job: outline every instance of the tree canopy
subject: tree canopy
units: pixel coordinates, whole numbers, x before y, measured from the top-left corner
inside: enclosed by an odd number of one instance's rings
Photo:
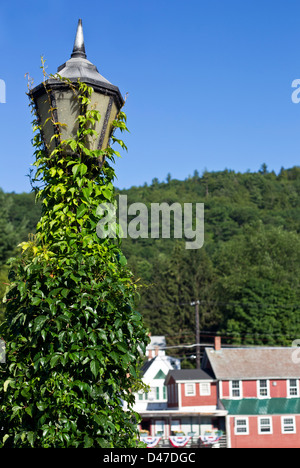
[[[300,265],[300,246],[299,242],[300,222],[300,168],[281,169],[280,173],[269,172],[264,164],[258,172],[238,173],[231,170],[216,172],[204,171],[201,175],[196,171],[184,181],[174,179],[168,174],[165,181],[153,180],[152,184],[117,191],[128,198],[128,205],[137,202],[145,203],[150,209],[150,203],[204,203],[205,217],[205,245],[199,250],[185,250],[184,239],[122,239],[122,250],[128,260],[128,264],[141,286],[137,306],[152,334],[165,334],[169,345],[194,342],[195,332],[194,308],[190,304],[196,300],[200,301],[200,325],[202,342],[209,341],[214,334],[221,334],[224,342],[231,344],[288,345],[300,335],[299,313],[300,303],[298,282]],[[6,207],[8,238],[2,242],[2,264],[11,253],[13,246],[25,239],[27,232],[33,232],[40,207],[34,204],[32,194],[1,194],[7,200]],[[21,207],[27,206],[26,212]]]

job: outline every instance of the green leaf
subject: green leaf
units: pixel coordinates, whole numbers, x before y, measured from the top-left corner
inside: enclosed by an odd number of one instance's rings
[[[85,175],[88,169],[86,165],[82,163],[79,166],[80,175],[82,176]]]
[[[107,425],[107,418],[102,414],[95,414],[93,418],[96,423],[103,429],[105,429]]]
[[[131,359],[130,355],[123,355],[121,358],[122,362],[124,367],[126,368],[131,361]]]
[[[42,299],[39,297],[34,297],[32,301],[32,305],[37,306],[40,304]]]
[[[35,332],[40,331],[43,327],[43,326],[48,319],[48,316],[38,316],[34,321],[34,325],[33,329]]]
[[[18,289],[21,295],[21,298],[23,298],[25,294],[26,290],[26,283],[22,282],[21,281],[18,285]]]
[[[27,435],[28,442],[29,442],[32,447],[33,447],[34,443],[34,436],[35,436],[34,432],[28,432]]]
[[[99,366],[100,368],[99,362],[95,360],[92,360],[90,363],[90,367],[91,371],[95,377],[97,377],[99,370]]]
[[[77,210],[76,217],[76,218],[80,218],[86,213],[87,209],[86,205],[85,204],[81,204],[78,208]]]
[[[32,417],[32,410],[30,406],[29,406],[25,408],[25,412],[31,417]]]
[[[90,200],[90,196],[93,190],[92,187],[86,187],[82,189],[83,194],[85,199],[89,202]]]
[[[117,343],[117,348],[121,351],[125,353],[129,352],[128,351],[127,345],[126,347],[123,343],[118,342],[120,343]]]
[[[51,368],[55,367],[56,363],[57,365],[58,360],[60,360],[61,356],[60,354],[57,354],[53,356],[52,357],[50,361],[50,366]]]
[[[117,363],[119,362],[120,357],[118,353],[114,351],[110,353],[110,357]]]
[[[48,405],[46,403],[40,402],[38,403],[36,404],[38,405],[36,405],[39,410],[40,411],[44,411],[47,407]]]
[[[90,335],[89,334],[90,338],[94,345],[98,344],[97,343],[97,334],[94,332],[93,331]]]
[[[73,151],[75,152],[77,148],[77,142],[74,140],[68,140],[68,142],[67,142],[70,147],[72,150]]]
[[[109,200],[111,200],[113,194],[112,189],[111,191],[108,187],[104,186],[106,187],[103,187],[102,192],[105,198]]]
[[[89,448],[93,446],[93,439],[86,435],[84,438],[84,448]]]
[[[120,262],[121,266],[125,266],[127,264],[127,260],[125,256],[122,254],[120,254],[119,259],[119,264]]]
[[[4,383],[3,388],[5,393],[7,391],[8,385],[12,382],[14,381],[11,379],[7,379]]]
[[[80,168],[80,164],[77,164],[72,167],[72,172],[75,178],[79,172]]]
[[[64,288],[63,290],[62,288],[61,294],[64,298],[68,298],[67,297],[69,293],[69,289]]]

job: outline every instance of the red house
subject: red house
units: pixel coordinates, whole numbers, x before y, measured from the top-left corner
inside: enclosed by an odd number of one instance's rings
[[[164,440],[175,434],[190,436],[191,443],[201,446],[208,439],[214,440],[215,436],[221,434],[220,445],[230,448],[300,448],[300,369],[299,348],[255,347],[221,347],[221,342],[217,337],[214,347],[205,349],[201,369],[171,369],[166,376],[162,373],[156,374],[156,379],[160,378],[164,379],[165,404],[161,405],[148,404],[140,413],[143,419],[141,428],[147,427],[151,436],[159,436]]]
[[[299,390],[300,370],[300,365],[295,357],[295,348],[256,347],[246,348],[222,348],[217,340],[215,348],[206,348],[201,368],[211,373],[218,383],[217,393],[219,406],[227,411],[226,424],[227,446],[231,448],[300,448],[300,394]]]
[[[227,412],[218,402],[218,381],[213,377],[211,372],[206,372],[201,369],[184,369],[182,370],[170,370],[166,378],[165,383],[167,387],[167,392],[168,402],[167,407],[169,411],[173,410],[173,419],[177,419],[181,424],[178,424],[183,432],[193,434],[197,436],[202,436],[208,431],[220,431],[225,432],[225,416]]]

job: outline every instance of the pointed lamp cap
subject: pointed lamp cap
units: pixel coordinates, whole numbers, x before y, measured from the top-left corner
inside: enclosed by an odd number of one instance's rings
[[[82,20],[80,19],[79,18],[78,23],[77,30],[74,44],[73,51],[71,55],[72,58],[80,57],[82,58],[86,58],[85,46],[84,41],[83,31],[82,24]]]

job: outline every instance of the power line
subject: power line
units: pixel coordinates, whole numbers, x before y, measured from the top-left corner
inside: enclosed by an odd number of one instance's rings
[[[176,303],[169,301],[159,304],[151,305],[151,309],[162,307],[167,305],[180,306],[186,306],[186,305],[190,306],[196,302],[199,302],[199,305],[203,304],[204,305],[215,305],[244,306],[254,306],[252,305],[261,306],[266,306],[278,308],[299,307],[300,309],[300,303],[289,303],[285,302],[285,304],[279,304],[263,302],[247,302],[233,301],[229,302],[223,301],[215,301],[201,300],[199,301],[194,301],[188,302]]]

